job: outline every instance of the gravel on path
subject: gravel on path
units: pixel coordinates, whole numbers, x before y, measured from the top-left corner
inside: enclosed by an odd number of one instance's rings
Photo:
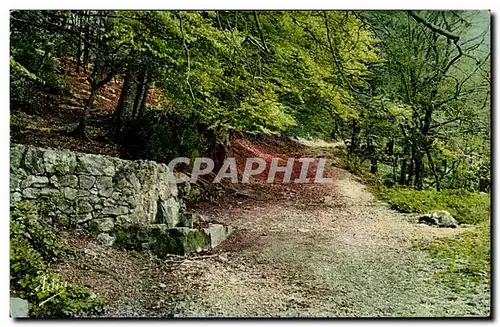
[[[205,260],[185,260],[184,269],[172,270],[182,282],[177,293],[184,295],[175,302],[172,312],[177,317],[442,317],[489,316],[490,296],[487,289],[475,289],[465,294],[457,294],[441,282],[434,272],[439,269],[439,262],[435,262],[424,252],[413,248],[415,242],[459,234],[461,229],[436,228],[415,224],[409,216],[390,210],[387,205],[377,200],[346,171],[337,169],[338,182],[334,185],[319,185],[331,188],[332,197],[326,196],[321,206],[297,206],[292,203],[273,203],[234,213],[218,214],[217,220],[238,227],[237,231],[218,251],[219,255]]]

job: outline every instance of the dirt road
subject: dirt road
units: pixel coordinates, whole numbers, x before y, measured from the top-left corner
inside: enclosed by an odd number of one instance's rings
[[[459,229],[444,229],[428,227],[413,223],[410,216],[397,213],[378,201],[350,174],[342,170],[336,170],[338,179],[336,185],[319,185],[323,191],[310,203],[271,201],[256,202],[249,199],[246,207],[236,209],[226,208],[211,214],[211,219],[237,226],[237,231],[218,251],[218,255],[201,260],[187,260],[182,263],[182,269],[176,270],[181,281],[173,310],[175,316],[264,317],[313,317],[484,316],[489,313],[489,292],[479,289],[467,295],[456,294],[439,280],[435,272],[440,266],[424,252],[411,247],[415,242],[460,233]]]

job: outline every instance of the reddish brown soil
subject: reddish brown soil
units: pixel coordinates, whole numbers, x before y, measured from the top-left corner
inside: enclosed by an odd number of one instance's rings
[[[73,260],[53,266],[53,269],[62,275],[66,280],[86,286],[108,299],[110,304],[107,315],[120,315],[125,303],[132,303],[145,312],[139,312],[147,316],[170,315],[177,313],[176,304],[184,295],[186,279],[190,282],[194,281],[189,264],[205,257],[211,258],[242,251],[257,247],[266,242],[266,234],[259,231],[250,230],[235,223],[242,217],[265,221],[267,215],[286,208],[306,212],[312,216],[319,216],[320,211],[334,204],[343,205],[335,184],[328,188],[318,184],[298,184],[266,183],[259,177],[246,184],[228,185],[224,196],[214,201],[199,202],[190,209],[203,215],[206,220],[213,223],[232,224],[236,229],[232,236],[210,253],[192,254],[183,259],[176,258],[161,260],[146,252],[125,251],[113,248],[103,248],[91,237],[72,232],[62,235],[77,250],[77,254]],[[271,158],[303,157],[306,150],[302,145],[292,140],[268,137],[253,141],[238,135],[233,141],[229,156],[235,156],[238,162],[259,155],[268,162]],[[331,167],[327,167],[328,176],[334,176]]]
[[[77,136],[71,134],[79,122],[84,112],[84,104],[90,93],[90,85],[89,72],[77,72],[75,61],[67,60],[62,65],[61,69],[70,88],[69,94],[58,98],[54,109],[49,112],[32,111],[31,113],[19,111],[11,112],[11,127],[10,140],[15,142],[49,148],[63,148],[75,151],[113,156],[120,156],[120,147],[108,135],[111,128],[110,120],[119,100],[123,80],[118,75],[102,88],[96,98],[94,109],[91,110],[85,137]],[[151,90],[148,100],[148,105],[158,105],[159,97],[157,90]]]
[[[108,311],[128,303],[133,303],[139,312],[132,312],[133,316],[149,315],[153,312],[161,312],[163,316],[168,317],[172,311],[173,298],[183,281],[173,277],[172,270],[178,271],[180,262],[168,260],[161,260],[147,252],[126,251],[114,248],[103,248],[91,237],[72,231],[66,231],[61,234],[71,247],[76,250],[74,257],[64,262],[53,264],[51,268],[66,280],[87,287],[108,300]]]
[[[77,251],[77,255],[72,260],[52,266],[54,270],[61,274],[66,280],[87,286],[107,298],[112,306],[118,306],[127,301],[137,301],[141,308],[168,313],[172,311],[172,301],[184,281],[173,277],[182,275],[182,262],[160,260],[146,252],[141,253],[100,247],[94,238],[72,232],[66,232],[63,236]],[[266,183],[270,163],[273,158],[279,158],[279,166],[285,166],[288,158],[300,158],[306,156],[306,148],[299,143],[289,139],[270,136],[258,138],[254,140],[242,135],[236,135],[226,156],[236,158],[240,178],[245,166],[246,159],[258,157],[264,159],[267,167],[265,171],[251,179],[249,184],[230,184],[226,183],[221,197],[214,201],[199,202],[190,209],[200,213],[210,222],[231,223],[231,217],[237,217],[252,211],[256,208],[271,208],[277,204],[283,207],[292,206],[299,210],[307,210],[312,213],[319,207],[325,205],[325,198],[335,196],[330,189],[317,184],[307,184],[283,183],[283,173],[278,173],[274,183]],[[122,80],[118,77],[104,87],[97,98],[95,108],[90,114],[87,132],[87,138],[77,137],[70,133],[77,125],[82,115],[85,101],[89,94],[89,84],[88,73],[76,71],[74,62],[69,61],[64,64],[64,73],[71,87],[71,95],[61,98],[54,111],[47,113],[35,113],[17,112],[11,114],[11,141],[43,147],[62,148],[83,152],[115,156],[120,156],[120,147],[107,136],[111,127],[109,120],[118,101]],[[214,252],[235,251],[257,244],[261,236],[247,230],[238,228],[230,239]],[[291,177],[292,181],[299,177],[302,167],[301,163],[295,162]],[[157,105],[160,96],[153,90],[150,95],[148,105]],[[318,162],[317,158],[310,166],[307,177],[314,178]],[[327,166],[327,176],[336,178],[331,169]],[[201,254],[193,254],[190,258],[196,257]]]
[[[267,168],[260,174],[250,178],[250,183],[231,184],[223,180],[224,190],[220,196],[210,201],[202,201],[192,205],[189,209],[206,216],[211,222],[228,223],[232,217],[236,217],[245,212],[251,211],[256,207],[271,207],[278,203],[282,206],[292,206],[299,209],[312,210],[317,206],[323,206],[326,198],[335,197],[339,195],[332,192],[332,188],[322,187],[324,185],[312,183],[283,183],[283,173],[277,173],[274,183],[266,183],[270,163],[273,158],[280,159],[280,166],[285,166],[287,158],[297,158],[308,157],[306,147],[291,139],[269,136],[263,137],[253,141],[242,135],[236,135],[231,141],[231,146],[228,152],[228,157],[235,157],[240,181],[244,170],[246,159],[258,157],[265,160]],[[335,188],[336,174],[329,161],[326,161],[324,177],[332,177]],[[293,169],[291,181],[299,177],[302,168],[300,162],[295,162]],[[318,162],[318,158],[310,165],[307,177],[314,179]],[[336,202],[341,205],[341,201]]]

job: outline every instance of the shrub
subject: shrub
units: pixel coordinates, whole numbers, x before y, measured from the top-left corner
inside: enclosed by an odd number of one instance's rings
[[[490,278],[490,266],[491,262],[490,253],[490,223],[487,221],[473,228],[463,231],[458,237],[434,240],[429,244],[419,244],[418,248],[425,250],[434,258],[444,263],[443,268],[435,273],[442,279],[457,292],[464,291],[472,284],[489,284]]]
[[[490,214],[490,201],[489,194],[483,193],[476,193],[463,190],[443,190],[439,192],[432,190],[419,191],[408,188],[390,188],[379,186],[376,192],[380,197],[390,202],[392,208],[404,212],[425,213],[438,210],[446,210],[456,218],[459,223],[476,224],[489,220]]]
[[[157,109],[145,111],[144,116],[129,123],[124,130],[122,146],[124,153],[124,157],[131,159],[145,159],[168,163],[171,159],[181,156],[191,157],[203,154],[207,147],[205,139],[198,130],[198,126],[196,122],[186,117],[175,113],[171,113]]]
[[[436,210],[446,210],[456,218],[459,223],[475,224],[477,225],[466,229],[455,237],[435,239],[429,242],[417,245],[416,247],[427,252],[440,263],[440,269],[435,272],[447,285],[457,292],[467,291],[471,286],[480,284],[488,285],[490,278],[490,202],[489,194],[468,192],[464,190],[443,190],[439,192],[432,190],[419,191],[407,188],[388,188],[379,185],[375,188],[372,184],[371,187],[379,197],[390,201],[392,208],[405,212],[425,213]]]
[[[10,233],[11,239],[19,239],[29,241],[29,244],[40,254],[43,261],[48,262],[53,262],[70,251],[69,247],[61,240],[57,236],[51,229],[50,227],[43,224],[37,217],[37,211],[29,202],[17,202],[12,205],[11,210],[11,226]]]
[[[45,70],[33,70],[33,61],[29,61],[30,58],[18,62],[11,57],[10,68],[10,105],[13,110],[20,110],[28,112],[41,112],[51,110],[55,108],[55,96],[65,95],[69,94],[69,87],[64,77],[56,72],[57,62],[51,62]],[[20,63],[24,62],[31,65],[26,65],[34,71],[30,71]]]
[[[77,285],[69,284],[56,274],[49,272],[47,264],[63,258],[71,252],[70,247],[52,231],[50,227],[42,224],[38,218],[36,210],[33,206],[25,202],[18,202],[11,205],[10,238],[10,287],[13,294],[29,301],[30,305],[30,315],[41,317],[66,317],[97,313],[101,311],[105,304],[105,300],[98,297],[88,289]]]

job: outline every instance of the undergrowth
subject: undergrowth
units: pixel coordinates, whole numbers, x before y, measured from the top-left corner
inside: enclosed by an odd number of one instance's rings
[[[476,193],[460,190],[443,190],[439,192],[432,190],[419,191],[407,188],[389,188],[382,186],[376,186],[370,185],[371,190],[380,198],[390,202],[391,208],[408,213],[426,213],[438,210],[445,210],[454,216],[459,223],[473,225],[466,228],[458,235],[452,238],[445,238],[435,239],[430,242],[417,244],[416,248],[426,251],[439,263],[440,267],[436,274],[447,285],[457,292],[465,291],[473,285],[489,285],[490,279],[490,198],[488,193]]]
[[[383,186],[371,187],[375,194],[382,199],[389,201],[391,208],[402,212],[411,213],[426,213],[441,210],[445,210],[455,217],[458,223],[463,224],[478,224],[489,220],[490,214],[490,198],[488,193],[476,193],[463,190],[443,190],[439,192],[434,190],[429,190],[419,191],[409,188],[388,188]]]
[[[71,250],[67,244],[52,231],[50,227],[42,224],[38,218],[36,210],[33,206],[25,202],[18,202],[11,205],[10,234],[10,287],[12,295],[25,299],[30,303],[28,315],[38,317],[71,317],[101,312],[105,304],[105,300],[99,297],[87,288],[66,282],[58,275],[49,270],[48,264],[63,259],[71,254]]]
[[[439,239],[435,240],[428,244],[419,244],[415,247],[426,251],[435,259],[445,266],[435,273],[449,286],[458,292],[465,291],[473,284],[490,285],[490,266],[491,262],[490,253],[490,223],[487,221],[464,231],[454,238]]]

